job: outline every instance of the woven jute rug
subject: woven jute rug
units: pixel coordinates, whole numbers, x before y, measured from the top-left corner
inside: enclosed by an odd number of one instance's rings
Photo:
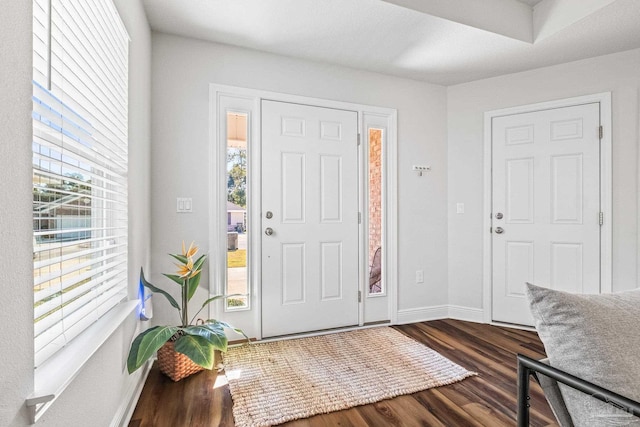
[[[475,374],[450,361],[433,350],[389,327],[379,327],[370,329],[274,342],[245,345],[230,349],[224,356],[224,366],[233,401],[233,410],[236,426],[241,427],[274,425],[297,419],[344,409],[426,389],[453,383]]]

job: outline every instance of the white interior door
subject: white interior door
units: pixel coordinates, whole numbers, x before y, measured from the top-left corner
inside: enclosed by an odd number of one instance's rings
[[[262,336],[267,337],[349,326],[358,324],[358,173],[357,150],[357,112],[272,101],[262,101]]]
[[[599,135],[600,117],[599,102],[582,105],[492,118],[492,177],[493,181],[492,196],[492,319],[497,321],[526,325],[534,324],[524,293],[526,282],[575,293],[600,293],[600,139]]]

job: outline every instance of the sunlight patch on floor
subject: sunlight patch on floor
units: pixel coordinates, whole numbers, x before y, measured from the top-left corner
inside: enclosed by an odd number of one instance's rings
[[[219,374],[216,378],[216,380],[213,387],[214,389],[222,387],[228,385],[228,380],[231,379],[236,379],[240,378],[242,369],[238,369],[236,370],[232,370],[223,375]]]

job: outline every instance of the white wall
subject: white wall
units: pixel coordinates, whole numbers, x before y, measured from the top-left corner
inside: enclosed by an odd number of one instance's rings
[[[24,402],[33,389],[33,294],[31,197],[32,177],[31,167],[32,23],[31,1],[0,0],[0,77],[0,92],[2,100],[0,107],[0,194],[3,201],[0,205],[0,284],[5,300],[0,311],[0,321],[6,333],[0,344],[0,426],[28,426],[28,420]],[[150,31],[140,1],[115,0],[131,37],[130,54],[130,150],[129,155],[130,227],[130,284],[136,288],[139,267],[148,263],[150,227],[149,214],[149,162],[150,140],[149,133],[150,61]],[[125,322],[99,350],[37,425],[56,426],[108,426],[126,403],[140,376],[128,376],[125,364],[129,345],[138,325],[133,317]]]
[[[151,136],[151,32],[140,0],[114,0],[131,39],[129,54],[129,153],[129,186],[128,190],[129,218],[129,277],[131,282],[136,284],[139,277],[140,267],[149,268],[151,240],[151,230],[150,219],[151,215],[150,168]],[[137,287],[133,286],[130,297],[137,297]]]
[[[483,172],[484,140],[483,115],[485,111],[608,91],[612,91],[613,142],[613,290],[623,290],[638,286],[636,270],[637,258],[638,182],[638,141],[640,70],[640,49],[595,58],[448,87],[447,91],[448,107],[448,150],[449,304],[475,308],[482,308],[483,229]],[[465,214],[455,214],[456,202],[465,202]]]
[[[152,154],[152,278],[158,283],[166,283],[159,274],[175,269],[166,253],[179,251],[181,242],[194,240],[208,253],[209,183],[209,84],[214,83],[393,108],[398,109],[399,171],[399,305],[400,309],[445,304],[447,299],[446,278],[447,213],[446,208],[446,92],[444,87],[357,70],[289,58],[250,50],[158,33],[153,33],[152,135],[154,142]],[[175,322],[176,316],[165,302],[155,304],[155,322]],[[193,197],[193,214],[176,214],[176,197]],[[411,164],[432,164],[433,171],[420,178],[410,170]],[[425,284],[415,285],[415,272],[418,268],[425,271]],[[208,285],[206,270],[198,298],[203,299]]]
[[[0,322],[6,332],[11,331],[0,343],[0,425],[26,425],[26,413],[23,404],[33,385],[33,294],[32,290],[33,276],[32,254],[31,145],[32,127],[31,123],[32,27],[32,6],[30,1],[16,2],[9,0],[0,0],[0,72],[0,172],[0,229],[0,286],[4,299],[0,313]]]

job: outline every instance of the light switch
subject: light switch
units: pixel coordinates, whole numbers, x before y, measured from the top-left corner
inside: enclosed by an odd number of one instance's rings
[[[192,198],[177,198],[177,212],[180,213],[191,213],[192,211]]]
[[[459,214],[464,214],[465,208],[464,203],[457,203],[456,206],[456,213]]]

